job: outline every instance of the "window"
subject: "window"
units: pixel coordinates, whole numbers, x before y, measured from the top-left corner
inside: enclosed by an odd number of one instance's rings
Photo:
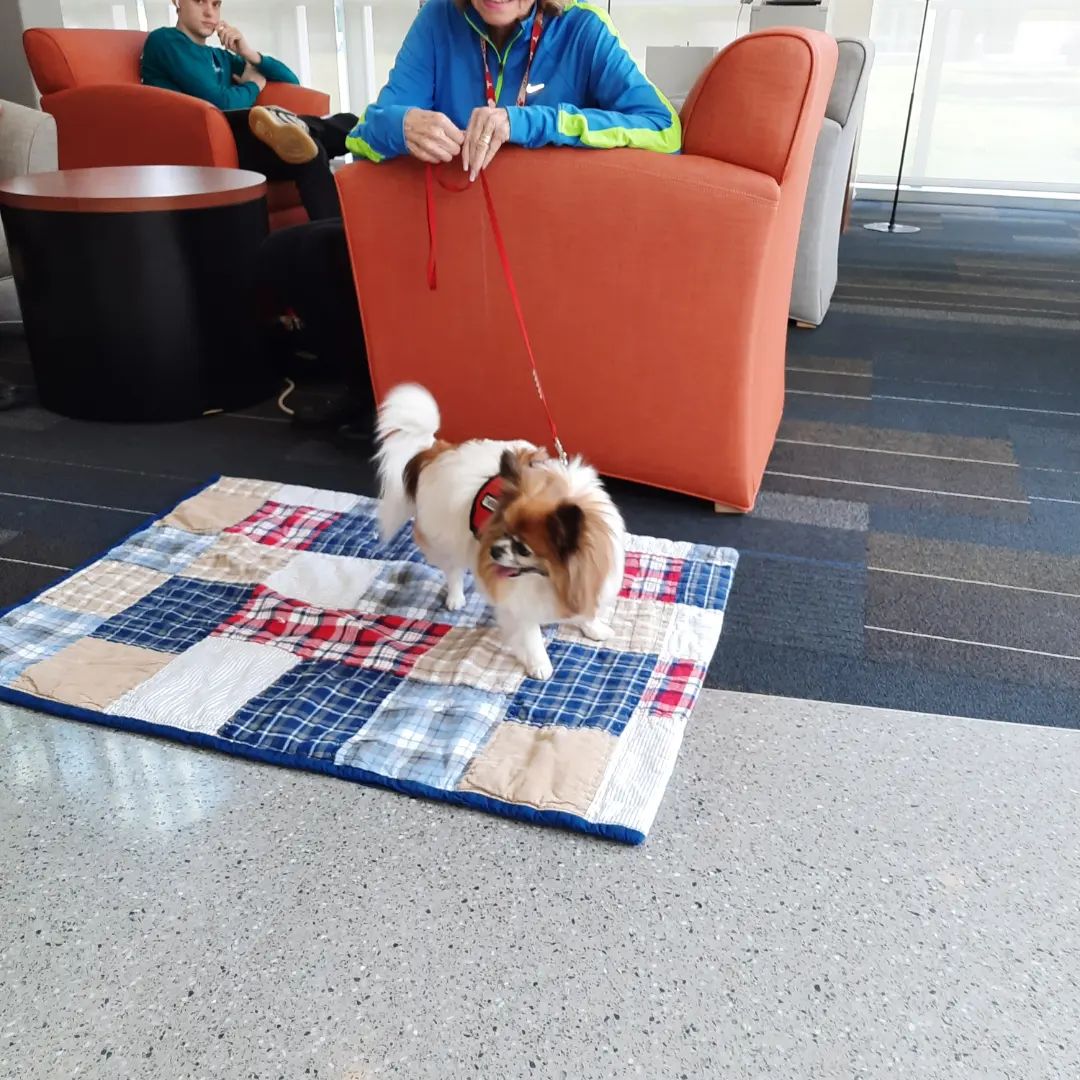
[[[1080,191],[1080,5],[1074,0],[932,0],[904,180],[914,185]],[[860,157],[860,174],[865,180],[895,181],[923,10],[923,0],[876,0],[871,34],[878,51],[870,86]]]

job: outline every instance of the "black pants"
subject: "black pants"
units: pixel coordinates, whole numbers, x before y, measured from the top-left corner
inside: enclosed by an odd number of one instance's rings
[[[230,114],[231,125],[236,143],[240,168],[262,173],[269,180],[293,180],[296,184],[304,207],[312,221],[340,218],[340,204],[328,161],[346,154],[345,138],[358,122],[358,117],[343,112],[326,118],[302,116],[319,148],[319,154],[309,162],[299,165],[291,165],[281,160],[271,149],[256,138],[247,127],[247,110],[238,110]]]
[[[341,380],[355,398],[369,399],[371,395],[362,324],[343,227],[339,219],[316,221],[275,231],[263,243],[258,254],[258,272],[264,309],[272,315],[292,308],[304,324],[305,345],[319,357],[319,367]]]

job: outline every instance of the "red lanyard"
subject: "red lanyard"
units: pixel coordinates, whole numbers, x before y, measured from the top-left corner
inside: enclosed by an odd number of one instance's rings
[[[555,421],[541,384],[538,367],[528,331],[505,243],[490,190],[486,172],[481,171],[479,175],[494,239],[514,311],[530,365],[533,384],[545,413],[559,460],[565,466],[568,462],[567,454],[560,439]],[[435,196],[435,167],[429,164],[426,168],[426,198],[429,235],[429,253],[427,273],[429,289],[437,290],[437,226]],[[444,181],[440,175],[438,183],[447,190],[460,193],[469,189],[471,185],[466,181],[463,186],[452,186]]]
[[[516,104],[520,107],[526,105],[527,91],[531,69],[543,27],[543,21],[542,0],[538,0],[537,11],[533,24],[530,39],[528,56],[524,75],[518,95]],[[481,37],[481,48],[483,60],[485,83],[486,102],[489,107],[493,108],[497,106],[495,86],[491,73],[488,61],[487,39]]]

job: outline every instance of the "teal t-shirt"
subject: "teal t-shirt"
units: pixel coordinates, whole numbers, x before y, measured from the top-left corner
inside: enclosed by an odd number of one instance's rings
[[[251,108],[260,90],[254,83],[234,83],[232,77],[243,72],[245,65],[243,58],[224,49],[197,44],[179,29],[172,27],[155,29],[147,36],[141,58],[141,79],[144,84],[175,91],[200,98],[224,110]],[[298,84],[299,80],[285,64],[264,54],[257,69],[269,81]]]

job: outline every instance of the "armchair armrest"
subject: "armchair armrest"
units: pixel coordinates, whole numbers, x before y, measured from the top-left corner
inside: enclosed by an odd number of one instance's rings
[[[270,82],[258,96],[257,103],[261,105],[276,105],[298,114],[321,117],[327,115],[330,109],[330,95],[309,88],[288,83]]]
[[[793,28],[778,28],[741,37],[719,54],[698,80],[683,110],[684,153],[717,158],[770,176],[780,184],[785,181],[811,90],[815,88],[823,112],[837,63],[837,44],[826,34]],[[817,139],[816,125],[809,139]]]
[[[44,97],[41,106],[55,117],[59,132],[59,165],[61,169],[117,165],[162,164],[237,167],[238,162],[235,144],[229,125],[220,111],[205,101],[171,91],[142,85],[104,84],[72,88]]]

